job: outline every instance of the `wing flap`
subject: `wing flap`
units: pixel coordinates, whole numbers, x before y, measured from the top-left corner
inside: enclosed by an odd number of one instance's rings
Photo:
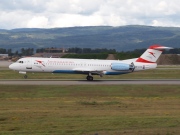
[[[97,70],[84,68],[74,68],[76,69],[72,69],[77,72],[83,72],[81,73],[85,72],[98,75],[103,75],[105,71],[103,70]]]

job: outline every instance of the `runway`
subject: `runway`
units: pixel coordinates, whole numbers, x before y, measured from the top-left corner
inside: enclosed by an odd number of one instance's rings
[[[0,80],[0,85],[115,85],[132,84],[140,85],[147,84],[168,85],[180,85],[180,79],[120,79],[112,80],[114,79],[106,80],[108,79],[100,80],[88,81],[84,80],[68,79],[47,79],[29,79],[25,80],[21,79],[22,80]]]

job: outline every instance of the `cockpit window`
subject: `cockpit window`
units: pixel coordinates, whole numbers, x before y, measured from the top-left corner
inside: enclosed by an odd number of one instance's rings
[[[23,63],[23,61],[18,61],[18,63]]]

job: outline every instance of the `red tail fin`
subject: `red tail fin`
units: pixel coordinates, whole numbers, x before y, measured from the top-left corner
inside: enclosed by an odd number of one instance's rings
[[[168,49],[172,49],[172,48],[159,45],[153,45],[149,47],[136,61],[136,62],[151,63],[156,63],[157,59],[159,58],[163,51],[163,50]]]

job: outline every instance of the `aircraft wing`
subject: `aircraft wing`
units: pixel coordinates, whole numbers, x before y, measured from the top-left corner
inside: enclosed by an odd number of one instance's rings
[[[77,72],[88,73],[99,75],[103,75],[104,74],[104,70],[96,70],[84,68],[74,68],[76,69],[72,69]]]
[[[81,71],[82,72],[88,72],[95,71],[93,69],[81,68],[76,68],[72,70],[76,71],[80,71],[79,72]]]

